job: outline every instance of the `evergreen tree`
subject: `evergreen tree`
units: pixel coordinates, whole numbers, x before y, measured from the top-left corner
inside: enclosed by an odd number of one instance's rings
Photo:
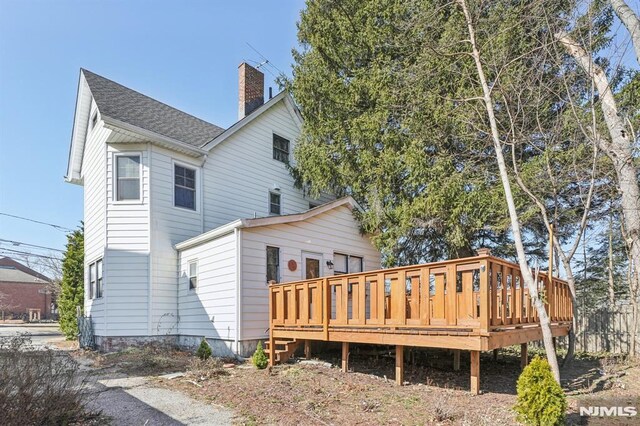
[[[78,331],[76,307],[79,305],[82,311],[84,303],[84,230],[81,226],[80,228],[67,235],[67,243],[63,261],[63,274],[61,286],[61,293],[58,300],[58,305],[60,317],[60,327],[62,331],[68,339],[74,339],[78,336]]]

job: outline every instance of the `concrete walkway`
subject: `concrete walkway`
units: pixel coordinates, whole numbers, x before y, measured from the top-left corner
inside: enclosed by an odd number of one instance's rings
[[[92,395],[89,399],[88,408],[101,410],[103,415],[111,417],[113,425],[232,425],[233,412],[225,408],[199,402],[177,391],[153,387],[145,377],[124,377],[126,378],[106,379],[98,380],[91,388]]]

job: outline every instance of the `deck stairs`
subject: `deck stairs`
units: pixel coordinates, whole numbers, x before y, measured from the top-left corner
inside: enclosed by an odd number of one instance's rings
[[[280,339],[277,339],[274,341],[275,345],[275,359],[276,363],[284,363],[288,361],[293,355],[298,348],[302,344],[302,340],[293,339],[289,339],[284,338]],[[265,347],[264,352],[269,356],[271,349],[268,339],[265,343]]]

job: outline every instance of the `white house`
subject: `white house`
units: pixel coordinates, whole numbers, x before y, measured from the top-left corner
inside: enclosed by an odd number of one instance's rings
[[[80,73],[66,181],[84,186],[85,264],[86,277],[84,313],[92,318],[97,345],[104,350],[149,341],[165,341],[191,347],[205,336],[217,353],[246,355],[268,334],[268,280],[289,281],[302,278],[380,268],[380,256],[366,236],[361,235],[351,210],[358,207],[352,198],[312,200],[295,187],[286,163],[296,163],[292,155],[302,120],[292,98],[285,91],[264,102],[264,75],[244,62],[239,68],[239,120],[226,130],[197,118],[84,69]]]

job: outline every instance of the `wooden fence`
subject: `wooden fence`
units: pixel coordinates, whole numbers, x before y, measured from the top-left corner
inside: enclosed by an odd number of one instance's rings
[[[580,312],[578,319],[578,326],[576,336],[576,351],[595,352],[629,353],[631,346],[631,337],[633,320],[631,305],[623,305],[615,308],[602,308],[585,312]],[[640,343],[640,332],[637,337],[636,341]]]

